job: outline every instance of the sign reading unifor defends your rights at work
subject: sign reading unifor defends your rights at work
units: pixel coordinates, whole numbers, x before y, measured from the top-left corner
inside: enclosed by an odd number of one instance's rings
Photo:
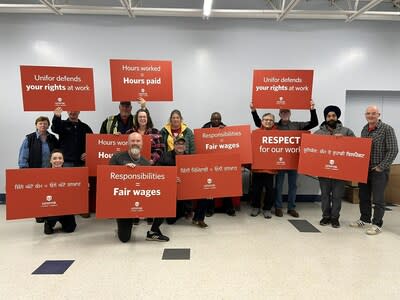
[[[176,214],[176,196],[177,176],[176,167],[137,166],[133,168],[126,166],[107,166],[99,165],[97,172],[97,180],[102,184],[97,184],[96,203],[96,218],[119,218],[152,217],[174,217]]]
[[[301,109],[310,109],[310,102],[312,98],[313,74],[313,70],[253,70],[253,79],[252,100],[253,104],[256,108]]]
[[[22,92],[24,111],[54,111],[56,107],[60,107],[66,111],[95,111],[94,83],[93,80],[93,68],[64,67],[44,66],[20,66]]]
[[[23,169],[12,169],[6,170],[6,191],[7,195],[6,216],[7,220],[14,219],[55,216],[88,213],[88,172],[87,168],[25,168]]]
[[[302,140],[298,172],[304,174],[329,178],[346,180],[367,183],[371,144],[371,139],[367,138],[359,138],[353,137],[318,135],[313,134],[311,135],[303,135]]]
[[[131,60],[111,59],[110,62],[111,86],[112,90],[112,101],[130,101],[135,100],[140,97],[145,99],[147,101],[173,101],[172,72],[172,61],[140,60]]]

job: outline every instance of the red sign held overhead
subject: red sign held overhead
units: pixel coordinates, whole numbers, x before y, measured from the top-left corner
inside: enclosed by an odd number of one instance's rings
[[[255,169],[280,170],[297,169],[300,150],[301,138],[302,140],[302,134],[309,132],[300,131],[278,130],[269,130],[257,129],[252,132],[253,162],[252,168]]]
[[[88,213],[88,172],[87,168],[27,168],[25,169],[12,169],[6,170],[6,191],[7,195],[6,216],[7,220],[24,218],[56,216]]]
[[[176,192],[177,180],[176,167],[168,167],[136,166],[134,169],[126,166],[98,166],[97,175],[97,180],[102,183],[97,185],[96,218],[125,218],[148,217],[174,217],[176,214]]]
[[[89,176],[96,176],[97,168],[98,165],[108,165],[110,160],[114,153],[118,152],[122,152],[127,150],[127,142],[128,135],[99,134],[87,134],[86,137],[86,165],[89,169]],[[151,138],[148,134],[143,136],[143,147],[141,153],[146,160],[151,160]]]
[[[56,107],[60,107],[66,111],[95,111],[95,105],[93,73],[93,68],[60,67],[40,66],[20,66],[22,91],[24,111],[54,111]]]
[[[302,135],[301,152],[299,162],[298,172],[304,174],[329,178],[346,180],[367,183],[371,144],[371,139],[363,138],[323,135],[313,135]]]
[[[178,200],[212,198],[242,196],[242,190],[241,167],[239,154],[198,154],[194,155],[176,155],[176,162],[178,176],[181,181],[178,185]]]
[[[110,67],[112,91],[112,101],[131,101],[141,97],[148,101],[173,101],[172,72],[172,62],[170,61],[133,60],[110,59]]]
[[[223,128],[210,128],[194,129],[196,153],[200,154],[211,153],[236,153],[240,154],[240,158],[241,164],[248,164],[252,162],[251,143],[251,134],[249,125],[242,125],[240,126],[227,126]]]
[[[253,70],[253,77],[252,100],[255,108],[261,108],[310,109],[310,102],[312,98],[313,74],[313,70]]]

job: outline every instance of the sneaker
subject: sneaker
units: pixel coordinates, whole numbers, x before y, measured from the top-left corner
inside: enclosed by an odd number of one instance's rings
[[[299,216],[299,215],[297,211],[293,209],[291,209],[286,212],[293,217],[298,218]]]
[[[376,225],[373,225],[366,230],[366,234],[371,235],[376,235],[382,232],[382,228]]]
[[[209,226],[203,221],[198,221],[194,220],[193,219],[192,224],[199,226],[201,228],[206,228]]]
[[[283,217],[283,212],[281,208],[276,208],[275,211],[275,215],[278,217]]]
[[[326,217],[324,217],[320,220],[319,224],[322,226],[325,226],[330,224],[331,221],[330,218]]]
[[[263,212],[264,218],[269,219],[273,218],[272,217],[271,211],[269,210],[264,210]]]
[[[167,242],[169,241],[169,238],[161,233],[162,232],[155,232],[147,231],[146,240],[152,241]]]
[[[46,222],[44,222],[44,233],[48,235],[51,234],[55,233],[54,232],[54,230],[50,224]]]
[[[260,209],[258,208],[253,208],[250,215],[253,217],[255,217],[259,215],[260,213]]]
[[[339,219],[337,218],[332,218],[331,221],[331,226],[334,228],[340,228],[340,226]]]
[[[207,210],[206,215],[208,217],[209,217],[213,216],[214,212],[214,210],[210,209],[211,210]]]
[[[371,225],[371,223],[364,222],[360,220],[356,220],[358,221],[355,221],[351,223],[350,222],[350,227],[361,228],[365,228]]]
[[[230,216],[235,216],[236,215],[235,210],[236,209],[231,208],[229,209],[227,209],[226,213]]]
[[[140,219],[138,218],[134,218],[133,221],[133,225],[139,225]]]

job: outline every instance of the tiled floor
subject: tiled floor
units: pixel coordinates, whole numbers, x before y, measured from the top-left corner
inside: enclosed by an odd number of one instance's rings
[[[393,211],[386,213],[383,233],[377,236],[367,236],[362,230],[349,228],[349,222],[358,218],[358,205],[343,203],[340,229],[319,226],[320,208],[318,203],[299,203],[300,218],[308,221],[322,232],[301,233],[288,221],[291,217],[264,219],[262,215],[254,218],[249,216],[249,208],[244,206],[235,218],[222,214],[217,214],[205,221],[211,226],[206,229],[195,227],[187,220],[181,220],[175,225],[162,225],[161,230],[172,239],[169,243],[162,243],[145,240],[145,234],[149,227],[144,221],[133,230],[135,240],[125,244],[119,242],[115,234],[116,225],[114,220],[102,220],[77,218],[78,226],[76,232],[71,234],[59,233],[49,236],[43,235],[43,224],[35,224],[33,220],[5,221],[5,206],[0,204],[0,299],[231,299],[400,299],[400,207],[392,207]],[[63,275],[31,275],[45,260],[75,260]],[[190,260],[162,260],[163,248],[190,248]]]

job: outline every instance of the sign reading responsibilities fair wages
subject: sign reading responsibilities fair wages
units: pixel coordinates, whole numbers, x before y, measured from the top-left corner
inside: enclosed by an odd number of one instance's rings
[[[310,109],[310,101],[312,98],[313,74],[313,70],[253,70],[253,80],[252,99],[253,103],[256,108],[275,108],[298,109]]]
[[[241,167],[239,154],[198,154],[194,155],[176,155],[176,163],[178,175],[181,181],[178,185],[177,200],[212,198],[242,196],[242,190]]]
[[[110,59],[110,67],[112,90],[112,101],[123,101],[134,100],[140,97],[144,98],[147,101],[173,101],[172,72],[172,61],[166,61],[134,60],[128,60]]]
[[[6,170],[6,191],[7,195],[6,216],[7,220],[14,219],[55,216],[88,213],[88,172],[87,168],[25,168],[23,169],[12,169]]]
[[[312,134],[310,135],[303,135],[302,140],[298,172],[304,174],[315,176],[361,182],[367,183],[371,144],[371,139],[365,138],[319,135]]]
[[[66,111],[95,111],[93,72],[93,68],[61,67],[37,66],[20,66],[22,92],[24,111],[54,111],[55,108],[60,107]]]
[[[285,170],[290,169],[297,169],[300,151],[300,147],[302,136],[302,134],[309,133],[304,131],[276,130],[269,130],[257,129],[252,132],[253,160],[253,169]]]
[[[240,126],[227,126],[223,128],[210,128],[194,129],[196,153],[200,154],[211,153],[239,153],[241,164],[248,164],[252,162],[251,147],[251,134],[249,125],[242,125]]]
[[[98,182],[102,183],[97,185],[96,202],[96,218],[124,218],[147,217],[174,217],[176,214],[176,195],[177,177],[176,167],[136,166],[134,169],[127,166],[98,166],[97,174]]]
[[[96,176],[97,169],[97,165],[108,165],[110,160],[114,153],[118,152],[122,152],[127,150],[127,135],[99,134],[86,134],[86,152],[87,154],[85,162],[87,167],[89,168],[89,176]],[[143,147],[141,153],[146,160],[151,160],[151,137],[148,135],[143,135]]]

